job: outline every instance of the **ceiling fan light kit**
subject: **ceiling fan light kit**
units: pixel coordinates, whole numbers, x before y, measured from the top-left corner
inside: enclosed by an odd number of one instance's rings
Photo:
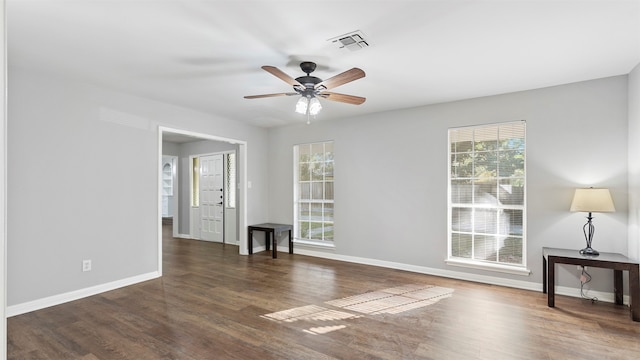
[[[316,97],[312,97],[309,101],[309,114],[313,116],[317,115],[320,111],[322,108],[322,106],[318,99]]]
[[[297,101],[295,111],[298,113],[302,114],[306,114],[308,106],[309,100],[309,99],[305,97],[302,97]]]
[[[364,77],[365,75],[364,71],[358,68],[353,68],[328,79],[324,80],[310,75],[316,68],[316,64],[312,62],[302,62],[300,65],[301,70],[306,74],[295,79],[274,66],[263,66],[262,69],[277,77],[292,86],[295,92],[245,96],[246,99],[252,99],[270,97],[300,95],[300,99],[296,102],[295,111],[298,113],[307,115],[307,123],[310,124],[309,115],[315,116],[321,111],[322,106],[318,98],[322,98],[333,101],[356,105],[359,105],[365,102],[366,98],[357,96],[336,93],[327,91],[328,90]]]

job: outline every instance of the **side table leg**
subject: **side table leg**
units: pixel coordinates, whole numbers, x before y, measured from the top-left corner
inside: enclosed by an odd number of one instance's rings
[[[253,254],[253,243],[252,232],[253,232],[251,228],[249,228],[248,231],[248,252],[249,254]]]
[[[548,303],[548,307],[554,307],[555,305],[554,299],[555,291],[555,261],[550,255],[546,263],[548,264],[547,269],[547,285]]]
[[[289,242],[289,254],[293,254],[293,243],[292,234],[292,230],[288,230]]]
[[[272,258],[277,258],[277,239],[275,235],[275,231],[270,231],[270,236],[273,242],[273,251]]]
[[[542,277],[543,293],[547,293],[547,261],[543,254],[542,261],[543,259],[543,263],[542,272],[543,270]]]

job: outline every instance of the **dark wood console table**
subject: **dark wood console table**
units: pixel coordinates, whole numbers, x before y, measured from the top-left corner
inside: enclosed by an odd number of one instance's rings
[[[565,264],[604,268],[612,269],[614,272],[614,284],[615,302],[619,305],[623,305],[623,280],[622,271],[629,271],[629,285],[630,307],[631,317],[633,321],[640,321],[640,263],[630,259],[622,254],[601,252],[599,256],[585,256],[580,254],[578,250],[550,248],[545,247],[543,250],[543,292],[548,294],[548,307],[554,307],[555,285],[555,264]]]
[[[279,234],[284,231],[288,231],[289,247],[289,254],[293,254],[293,246],[292,229],[292,225],[284,224],[264,223],[260,224],[248,226],[248,250],[249,254],[253,254],[253,231],[257,230],[265,232],[265,242],[266,250],[269,251],[270,247],[270,241],[273,245],[272,257],[277,259],[277,239],[275,233]]]

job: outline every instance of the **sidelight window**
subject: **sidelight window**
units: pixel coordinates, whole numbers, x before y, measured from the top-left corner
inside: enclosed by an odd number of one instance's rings
[[[236,175],[236,156],[235,152],[225,154],[225,186],[226,190],[225,205],[226,208],[236,208],[236,192],[237,188]]]

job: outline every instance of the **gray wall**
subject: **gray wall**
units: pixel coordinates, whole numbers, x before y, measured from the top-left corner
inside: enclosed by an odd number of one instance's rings
[[[158,173],[159,125],[240,140],[248,142],[248,177],[267,177],[267,131],[190,110],[45,75],[23,72],[19,68],[9,67],[8,120],[8,174],[7,265],[8,305],[10,306],[151,273],[158,269]],[[255,183],[247,194],[249,223],[267,221],[267,184]],[[81,272],[82,259],[92,259],[92,272]]]
[[[639,63],[629,75],[629,87],[628,99],[629,106],[628,114],[629,116],[628,149],[629,195],[629,246],[629,256],[637,260],[640,259],[640,65]]]
[[[0,227],[0,259],[3,259],[0,264],[0,279],[6,279],[6,266],[1,265],[6,262],[6,220],[6,181],[6,139],[7,135],[6,130],[6,101],[0,102],[0,170],[0,203],[4,205],[0,209]],[[0,281],[0,339],[5,339],[0,342],[0,358],[6,356],[7,350],[7,346],[6,293],[6,281]],[[3,19],[0,31],[0,51],[1,55],[0,60],[0,68],[6,69],[6,61],[7,57],[6,48],[6,41],[5,22]],[[0,74],[0,83],[2,87],[0,90],[0,97],[6,100],[6,70]],[[6,20],[5,7],[5,0],[0,0],[0,17]]]
[[[293,219],[293,169],[292,148],[293,144],[329,140],[335,140],[335,250],[324,250],[324,256],[412,268],[440,274],[490,276],[496,283],[502,279],[537,289],[542,279],[541,251],[544,246],[579,249],[585,246],[582,228],[586,214],[568,212],[575,187],[590,186],[610,187],[617,213],[595,215],[596,234],[593,246],[600,251],[627,252],[627,76],[615,77],[542,89],[382,113],[355,118],[323,122],[321,116],[311,124],[271,129],[269,133],[270,171],[274,180],[270,184],[270,221],[290,223]],[[450,127],[510,121],[527,120],[527,189],[528,193],[527,264],[531,276],[514,275],[445,265],[447,250],[447,131]],[[560,285],[575,287],[577,283],[575,266],[560,269]],[[594,270],[594,287],[610,291],[610,274]]]
[[[638,133],[638,106],[628,104],[628,98],[638,98],[638,69],[630,76],[615,77],[542,89],[324,122],[321,116],[311,124],[264,130],[162,103],[39,74],[27,73],[12,67],[9,72],[7,268],[8,302],[10,306],[153,272],[157,269],[158,152],[158,125],[246,141],[248,154],[247,179],[253,183],[247,194],[247,223],[292,222],[292,148],[293,144],[334,139],[336,158],[336,248],[328,255],[461,274],[467,274],[537,284],[541,281],[541,249],[544,245],[580,249],[584,242],[581,230],[585,215],[568,211],[574,187],[591,185],[611,187],[617,213],[596,215],[597,234],[593,245],[600,250],[626,253],[632,245],[627,239],[628,212],[627,191],[638,197],[637,181],[626,169],[639,164],[627,158],[638,150],[628,145],[628,137]],[[533,273],[527,277],[445,266],[446,248],[447,129],[451,127],[514,120],[527,120],[528,242],[527,264]],[[594,287],[610,292],[610,273],[594,270]],[[560,285],[576,287],[576,270],[566,267],[560,270]],[[81,259],[93,259],[93,271],[84,274],[80,271]],[[635,179],[628,188],[628,179]]]
[[[180,156],[180,144],[166,141],[163,141],[162,146],[162,151],[163,155],[174,156]]]

